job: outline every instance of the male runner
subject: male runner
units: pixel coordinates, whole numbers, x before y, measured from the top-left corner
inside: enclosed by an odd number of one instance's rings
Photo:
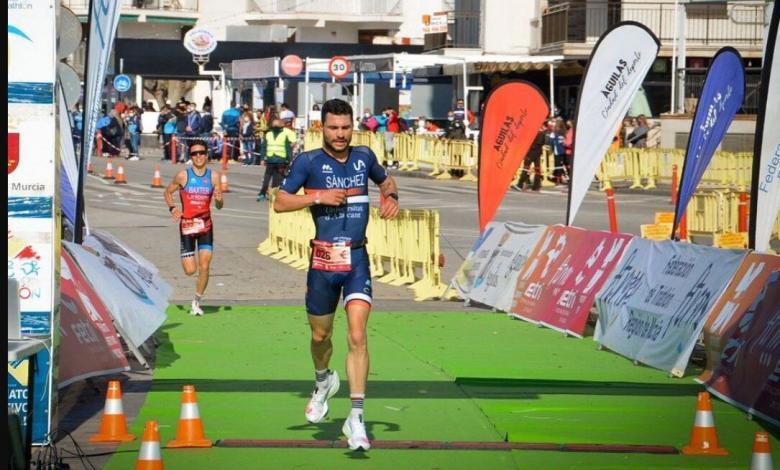
[[[199,269],[196,291],[191,306],[190,314],[196,316],[204,315],[199,303],[209,281],[209,271],[213,248],[213,228],[210,211],[211,200],[213,195],[217,209],[223,208],[223,198],[217,174],[206,167],[208,155],[206,144],[199,140],[192,140],[188,146],[193,166],[179,172],[165,190],[164,196],[174,221],[179,223],[181,260],[183,269],[186,275],[191,276]],[[178,189],[182,208],[175,205],[173,195]],[[196,265],[196,248],[198,260]]]
[[[332,348],[331,338],[335,311],[342,291],[348,322],[348,351],[346,363],[352,409],[342,428],[351,450],[368,450],[370,446],[363,418],[363,405],[369,365],[366,329],[372,298],[372,290],[365,236],[369,215],[368,179],[378,184],[385,199],[380,209],[380,217],[394,219],[399,213],[397,186],[367,146],[350,147],[354,114],[349,104],[336,98],[323,104],[322,110],[323,148],[300,154],[293,162],[290,172],[283,182],[274,204],[274,211],[285,212],[310,207],[316,229],[315,238],[312,242],[312,257],[307,279],[306,308],[311,329],[311,353],[315,368],[316,387],[304,411],[306,419],[313,423],[320,422],[328,413],[327,400],[339,390],[339,379],[337,373],[328,369]],[[295,195],[303,186],[305,194]]]

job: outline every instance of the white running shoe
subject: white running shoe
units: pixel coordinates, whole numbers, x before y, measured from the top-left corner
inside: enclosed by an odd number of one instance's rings
[[[195,316],[201,316],[205,313],[204,312],[201,308],[198,301],[194,300],[193,300],[191,304],[191,306],[190,315]]]
[[[361,450],[366,451],[370,449],[371,445],[366,433],[365,426],[362,414],[352,415],[346,419],[342,429],[342,431],[347,438],[349,447],[352,450]]]
[[[330,371],[326,380],[326,386],[322,392],[316,387],[305,409],[305,417],[308,422],[313,423],[319,423],[327,414],[329,409],[327,400],[337,393],[339,389],[340,383],[338,375],[336,371]]]

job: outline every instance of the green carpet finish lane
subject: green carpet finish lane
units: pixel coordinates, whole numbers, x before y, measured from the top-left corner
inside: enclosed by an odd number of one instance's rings
[[[423,313],[375,313],[368,322],[371,365],[366,403],[366,419],[372,440],[483,441],[582,443],[665,445],[679,447],[687,443],[694,416],[696,392],[702,389],[692,381],[694,370],[684,379],[669,379],[663,372],[635,365],[614,353],[597,350],[592,339],[564,338],[561,334],[495,314]],[[313,386],[313,373],[309,352],[309,330],[302,307],[235,307],[207,308],[204,317],[190,317],[183,308],[172,307],[161,331],[152,390],[130,431],[140,434],[145,420],[158,419],[163,447],[176,433],[182,385],[194,383],[207,436],[212,439],[305,439],[330,441],[342,439],[341,426],[350,408],[344,363],[346,352],[346,318],[342,311],[336,317],[332,366],[342,377],[341,391],[330,401],[330,415],[320,424],[306,424],[302,412]],[[721,444],[732,452],[725,458],[531,451],[372,450],[365,455],[342,449],[267,449],[217,448],[202,450],[162,450],[166,468],[369,468],[746,468],[749,464],[753,433],[761,424],[745,420],[745,415],[727,404],[714,399],[715,417]],[[130,468],[136,458],[134,451],[115,454],[106,469]],[[775,438],[772,443],[776,463],[780,446]],[[121,450],[138,449],[139,441],[123,446]]]

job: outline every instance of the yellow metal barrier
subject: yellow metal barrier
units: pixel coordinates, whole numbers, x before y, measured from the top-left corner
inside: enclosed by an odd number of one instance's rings
[[[396,133],[394,137],[394,160],[402,171],[417,171],[424,166],[432,168],[429,175],[440,179],[453,179],[452,171],[461,171],[465,174],[460,179],[466,181],[476,181],[479,157],[477,143],[469,140],[448,140],[429,135],[419,135]],[[603,192],[618,182],[628,184],[631,189],[655,189],[660,182],[667,184],[672,183],[673,165],[677,165],[678,182],[682,175],[685,152],[680,149],[638,148],[608,149],[596,174]],[[735,153],[719,151],[714,154],[700,181],[705,185],[731,188],[743,192],[749,187],[752,174],[752,152]],[[387,162],[384,135],[368,131],[353,131],[352,144],[369,146],[383,163]],[[556,185],[550,181],[554,168],[554,160],[550,147],[545,145],[541,159],[542,185],[548,187]],[[311,129],[306,131],[304,138],[304,150],[310,150],[321,146],[322,134],[320,130]],[[515,185],[520,175],[520,169],[515,176]]]
[[[369,242],[367,249],[373,276],[380,282],[398,286],[406,285],[414,291],[415,300],[420,301],[433,298],[441,298],[446,288],[441,279],[439,236],[440,227],[438,211],[405,209],[400,212],[399,217],[393,220],[380,219],[378,208],[371,208],[366,235]],[[308,269],[310,253],[309,241],[314,237],[314,226],[309,209],[292,212],[278,213],[273,210],[273,194],[269,201],[269,235],[257,248],[257,252],[288,264],[297,269]]]

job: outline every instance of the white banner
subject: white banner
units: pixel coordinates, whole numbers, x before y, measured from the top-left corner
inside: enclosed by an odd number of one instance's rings
[[[84,135],[82,141],[82,153],[85,157],[82,161],[84,167],[80,170],[85,172],[93,150],[97,121],[100,116],[103,85],[110,56],[120,16],[120,7],[122,2],[107,0],[90,0],[89,22],[90,28],[88,40],[88,49],[87,54],[84,109]]]
[[[491,222],[486,227],[484,231],[474,243],[466,259],[461,265],[450,283],[450,290],[454,290],[455,294],[460,298],[466,300],[468,297],[474,283],[476,276],[481,270],[483,265],[490,257],[494,249],[498,244],[499,240],[507,233],[503,223],[499,222]]]
[[[102,258],[109,258],[111,263],[117,264],[133,275],[135,282],[142,285],[146,293],[163,313],[168,307],[170,295],[173,291],[172,287],[160,276],[157,267],[140,255],[126,246],[117,238],[108,232],[93,230],[85,239],[83,245],[92,249]]]
[[[627,112],[635,94],[655,60],[661,44],[654,34],[642,24],[633,22],[621,22],[605,32],[593,49],[580,89],[575,122],[575,140],[566,224],[571,225],[595,175],[596,171],[620,124]]]
[[[89,249],[79,245],[63,241],[64,245],[79,265],[95,291],[109,311],[116,324],[120,327],[126,341],[136,347],[141,345],[164,323],[167,304],[163,305],[158,304],[134,271],[126,268],[123,263],[114,262],[115,256],[97,256]]]
[[[547,226],[535,225],[528,225],[520,223],[507,222],[503,224],[505,232],[498,241],[497,245],[474,279],[473,287],[468,295],[470,300],[492,307],[497,310],[507,312],[511,306],[513,295],[519,274],[528,257],[545,230]]]
[[[762,128],[757,130],[755,147],[760,150],[760,161],[753,163],[759,167],[754,171],[753,196],[755,200],[751,216],[751,222],[754,226],[755,250],[767,253],[773,228],[780,212],[780,131],[780,60],[780,48],[777,43],[777,37],[780,32],[780,8],[775,8],[768,34],[767,47],[767,52],[772,57],[766,56],[762,78],[761,110],[759,110],[758,124]]]
[[[670,241],[657,242],[636,237],[626,249],[620,262],[595,298],[599,316],[594,338],[606,347],[620,354],[648,365],[671,372],[674,376],[683,376],[691,353],[709,312],[726,287],[745,255],[745,251],[727,250]]]

